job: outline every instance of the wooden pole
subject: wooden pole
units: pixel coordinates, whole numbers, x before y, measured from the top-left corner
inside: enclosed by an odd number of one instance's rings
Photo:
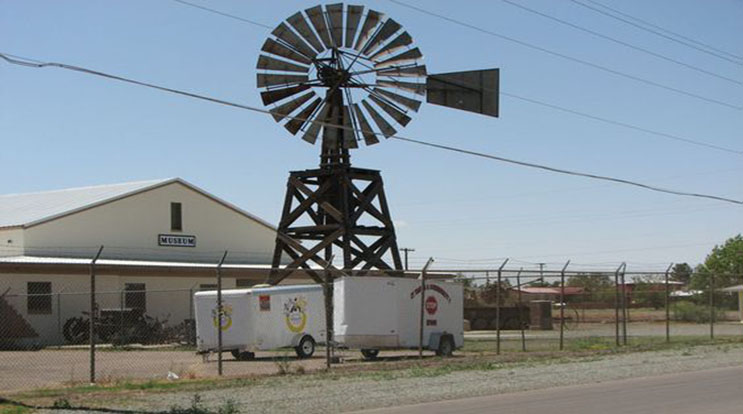
[[[225,250],[223,255],[218,264],[216,269],[217,283],[217,325],[218,347],[218,375],[223,376],[223,361],[222,357],[223,339],[222,323],[224,315],[222,299],[222,277],[221,268],[228,254],[228,250]]]
[[[90,265],[90,290],[89,341],[90,352],[89,353],[89,380],[91,384],[94,384],[96,380],[95,353],[96,350],[95,329],[97,309],[96,298],[96,271],[95,266],[103,250],[103,246],[100,246]]]
[[[421,289],[420,312],[419,335],[419,358],[422,359],[423,357],[424,329],[425,315],[424,317],[425,309],[425,292],[426,288],[425,284],[426,276],[426,272],[429,267],[434,261],[434,260],[431,256],[424,266],[419,277],[421,282],[420,289]]]
[[[571,260],[568,260],[562,269],[561,274],[560,304],[560,330],[559,349],[562,350],[564,349],[564,335],[565,319],[564,315],[565,303],[564,299],[565,277],[565,272]]]
[[[500,321],[501,299],[500,294],[502,286],[502,270],[510,259],[506,258],[499,268],[497,274],[496,297],[496,354],[499,355],[501,351],[500,328]]]

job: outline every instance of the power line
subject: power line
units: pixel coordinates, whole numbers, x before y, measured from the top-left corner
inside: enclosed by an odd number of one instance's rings
[[[242,17],[227,13],[214,9],[192,3],[182,0],[171,0],[180,4],[199,9],[226,17],[234,19],[257,26],[271,30],[273,29],[273,27],[248,19]]]
[[[562,174],[618,183],[658,192],[682,196],[710,199],[739,205],[743,205],[743,201],[717,196],[666,189],[628,180],[606,176],[567,170],[534,163],[526,162],[464,149],[404,137],[392,134],[389,138],[416,144],[493,160],[520,166]],[[170,88],[85,68],[77,66],[54,62],[24,61],[12,58],[0,52],[0,58],[12,64],[35,68],[54,67],[88,74],[155,89],[210,102],[260,113],[273,115],[272,111],[181,90]],[[383,136],[383,134],[372,131],[364,131],[343,125],[293,116],[287,116],[287,118],[314,123],[339,129],[350,130],[359,133],[365,132]]]
[[[737,65],[743,66],[743,63],[729,58],[720,54],[702,48],[688,42],[683,41],[655,30],[653,30],[631,21],[615,15],[600,9],[576,0],[570,0],[574,3],[588,9],[616,20],[620,21],[637,28],[654,34],[661,37],[697,50]],[[644,23],[650,26],[654,26],[638,18],[627,15],[598,2],[587,0],[591,3],[612,11],[618,14],[623,15]],[[655,26],[676,36],[690,40],[684,36],[671,32],[668,30]],[[742,58],[723,51],[720,52],[733,56],[738,59]],[[718,50],[710,46],[703,45],[711,50]],[[692,40],[693,42],[698,43]]]
[[[743,151],[729,148],[672,134],[646,128],[620,121],[616,121],[576,110],[567,108],[530,98],[502,91],[492,90],[509,97],[567,113],[610,124],[674,140],[731,153],[739,155],[743,155]],[[266,25],[242,18],[242,17],[217,10],[207,8],[189,3],[182,0],[173,0],[173,1],[235,19],[262,27],[271,29],[271,27]]]
[[[647,54],[690,69],[714,77],[739,85],[743,86],[743,82],[702,68],[694,65],[689,64],[650,50],[595,31],[553,16],[528,7],[510,0],[500,0],[503,2],[533,14],[535,14],[573,28],[590,34],[595,36]]]
[[[555,51],[524,41],[489,30],[439,14],[411,5],[405,3],[399,0],[387,0],[396,4],[470,29],[535,50],[567,60],[571,61],[618,76],[663,89],[704,101],[737,110],[743,110],[743,106],[704,96],[682,89],[660,83],[655,81],[630,74]]]

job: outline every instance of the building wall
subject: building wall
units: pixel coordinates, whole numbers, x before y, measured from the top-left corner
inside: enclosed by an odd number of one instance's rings
[[[0,257],[5,256],[9,256],[24,255],[24,234],[23,230],[19,228],[13,229],[0,229]]]
[[[231,250],[230,258],[245,263],[270,263],[275,240],[275,231],[269,227],[243,215],[179,183],[173,183],[165,186],[31,227],[25,230],[25,245],[28,249],[27,254],[57,256],[93,256],[96,246],[105,245],[103,257],[108,258],[154,259],[178,261],[195,261],[216,262],[224,250]],[[196,237],[196,247],[164,247],[158,245],[158,234],[192,235]],[[182,202],[183,231],[171,231],[170,202]]]
[[[8,291],[3,298],[33,327],[40,337],[23,342],[45,345],[55,345],[64,343],[62,332],[65,322],[71,318],[85,316],[82,312],[88,312],[90,305],[90,277],[85,274],[62,275],[46,274],[0,274],[0,293]],[[146,277],[107,275],[98,275],[96,279],[96,301],[100,309],[120,309],[126,304],[123,291],[127,283],[145,283],[146,315],[166,321],[168,326],[177,325],[192,317],[192,295],[203,285],[217,284],[215,278],[175,277]],[[28,314],[28,282],[52,282],[51,312],[47,314]],[[235,278],[223,278],[223,288],[228,289],[235,287]]]

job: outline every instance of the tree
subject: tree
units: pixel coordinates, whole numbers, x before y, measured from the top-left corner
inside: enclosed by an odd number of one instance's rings
[[[670,279],[674,281],[681,282],[687,285],[689,284],[691,277],[693,273],[693,269],[686,263],[680,263],[673,266],[670,275]]]
[[[714,275],[714,284],[716,288],[719,288],[743,283],[743,238],[740,234],[729,239],[721,246],[715,246],[706,258],[704,263],[698,266],[695,273],[692,275],[690,285],[692,289],[705,290],[709,288],[711,276]]]
[[[611,299],[613,290],[613,283],[611,277],[605,273],[579,273],[574,276],[569,277],[566,283],[567,286],[584,288],[585,295],[582,300],[587,301],[605,302]]]

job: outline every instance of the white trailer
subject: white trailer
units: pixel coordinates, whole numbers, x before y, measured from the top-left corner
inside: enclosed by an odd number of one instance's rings
[[[420,341],[421,311],[421,294],[424,294],[423,331],[423,348],[436,351],[437,355],[450,356],[453,350],[463,345],[463,288],[461,284],[453,281],[435,280],[425,280],[425,290],[421,291],[421,280],[384,277],[341,277],[334,282],[334,340],[343,347],[361,350],[364,357],[370,359],[376,357],[380,349],[418,348]]]
[[[323,287],[319,285],[298,285],[294,286],[262,287],[246,289],[222,290],[223,317],[218,319],[217,304],[217,291],[209,291],[197,292],[194,296],[197,346],[199,352],[209,352],[218,350],[218,329],[222,330],[222,351],[230,351],[238,359],[252,359],[256,350],[267,350],[285,347],[294,347],[298,356],[304,358],[310,357],[314,352],[316,343],[325,343],[326,335]]]

